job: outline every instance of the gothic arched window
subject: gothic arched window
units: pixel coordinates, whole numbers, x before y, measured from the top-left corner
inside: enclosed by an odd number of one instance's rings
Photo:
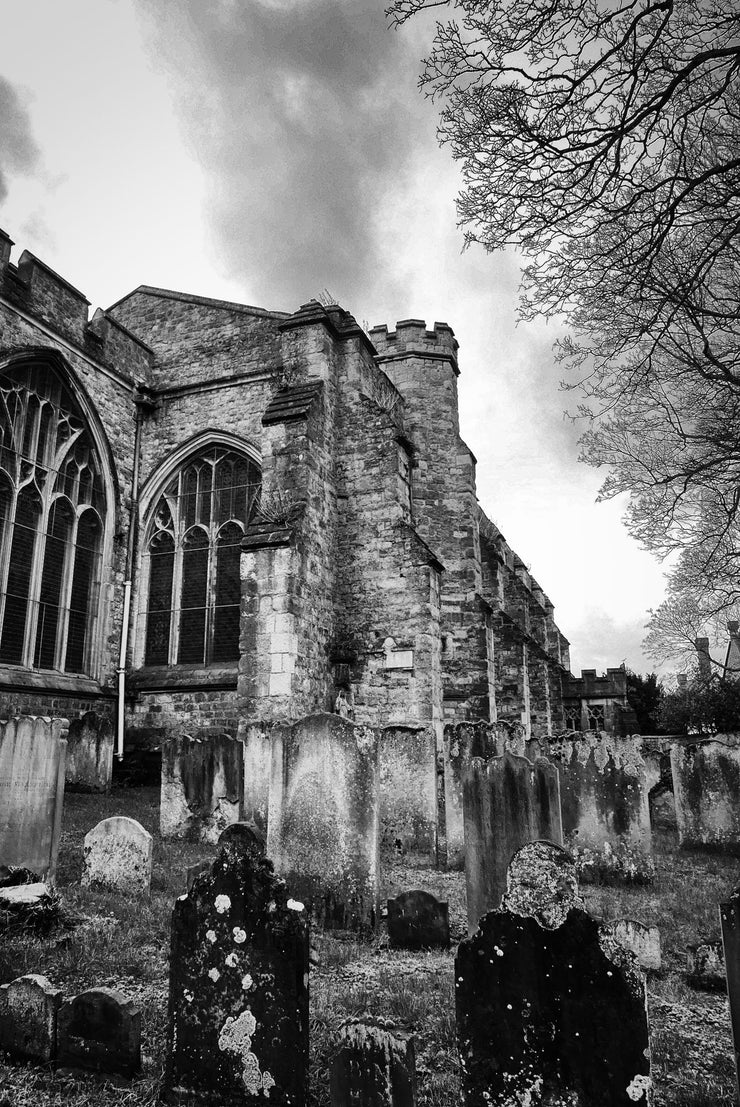
[[[105,496],[99,459],[89,428],[70,390],[50,365],[42,361],[19,364],[0,371],[0,663],[79,674],[91,671],[91,647],[98,602],[102,540],[105,517]]]
[[[146,553],[148,560],[147,611],[144,664],[206,664],[239,660],[240,560],[241,538],[253,512],[261,484],[261,471],[252,459],[225,446],[212,445],[190,459],[169,482],[155,505],[147,532]]]

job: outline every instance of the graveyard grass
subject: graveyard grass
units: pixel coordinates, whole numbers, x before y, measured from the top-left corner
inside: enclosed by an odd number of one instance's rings
[[[165,1052],[170,915],[175,898],[185,891],[185,867],[216,852],[211,846],[160,839],[158,827],[158,788],[117,791],[109,797],[67,793],[57,882],[64,906],[64,923],[45,936],[16,930],[0,937],[0,984],[26,973],[44,974],[69,997],[87,987],[106,985],[137,1001],[142,1009],[143,1074],[132,1080],[39,1066],[0,1064],[0,1102],[17,1107],[142,1107],[157,1102]],[[649,982],[652,1050],[658,1107],[718,1107],[735,1103],[731,1037],[725,996],[694,991],[684,983],[686,946],[720,937],[717,906],[737,884],[740,861],[715,854],[678,852],[672,834],[657,834],[657,880],[651,887],[582,887],[588,910],[605,918],[632,917],[660,927],[664,970]],[[449,953],[388,951],[382,932],[372,944],[325,933],[312,938],[310,1107],[329,1107],[329,1067],[332,1044],[345,1017],[372,1014],[388,1017],[415,1034],[419,1107],[450,1107],[460,1099],[455,1039],[453,949],[465,932],[464,874],[407,868],[399,860],[384,873],[383,899],[419,887],[449,901],[453,948]],[[154,836],[154,861],[151,898],[145,899],[80,887],[84,834],[100,820],[123,812],[141,822]]]

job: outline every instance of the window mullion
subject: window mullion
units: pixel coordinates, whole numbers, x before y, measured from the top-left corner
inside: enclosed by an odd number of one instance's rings
[[[42,509],[34,537],[34,550],[32,560],[32,567],[29,580],[27,608],[28,616],[26,621],[22,659],[22,665],[33,668],[39,614],[40,594],[50,510],[50,498],[46,495],[42,495]]]
[[[17,499],[17,489],[13,488],[13,493],[10,503],[3,536],[0,545],[0,631],[4,624],[4,616],[8,577],[10,568],[10,557],[15,526]]]
[[[75,565],[75,558],[79,519],[79,515],[75,512],[73,523],[65,546],[64,561],[62,572],[62,583],[59,594],[59,610],[57,632],[57,638],[55,648],[55,667],[61,671],[65,671],[65,663],[73,577]]]
[[[213,637],[215,621],[215,616],[217,560],[217,526],[213,522],[209,529],[208,574],[206,597],[205,656],[205,663],[210,664],[213,653]]]

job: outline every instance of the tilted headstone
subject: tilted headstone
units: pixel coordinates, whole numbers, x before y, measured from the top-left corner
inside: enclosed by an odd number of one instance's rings
[[[496,725],[482,721],[449,724],[444,727],[444,765],[445,821],[447,864],[448,869],[459,869],[463,867],[465,852],[463,802],[463,779],[472,759],[476,757],[487,760],[501,752],[499,729]]]
[[[441,902],[428,892],[421,890],[414,890],[387,901],[387,925],[390,948],[424,949],[429,948],[448,948],[450,941],[448,906],[447,902]]]
[[[635,954],[640,965],[643,970],[653,972],[659,972],[661,968],[661,953],[660,932],[658,926],[649,926],[633,919],[624,918],[603,923],[602,928]]]
[[[709,848],[732,854],[740,854],[740,746],[718,739],[710,739],[690,744],[673,744],[671,748],[671,762],[679,843],[682,848]]]
[[[134,895],[139,894],[148,895],[150,891],[152,868],[152,837],[138,821],[124,816],[115,816],[99,822],[84,838],[84,868],[82,878],[83,885],[107,889]]]
[[[378,732],[335,715],[318,714],[289,725],[274,725],[267,850],[277,872],[285,878],[297,899],[305,902],[321,926],[364,931],[373,926],[378,906],[378,809],[379,803]]]
[[[437,858],[437,784],[436,739],[433,728],[394,725],[384,727],[381,732],[379,761],[380,767],[380,848],[384,855],[403,855],[407,862],[435,863]]]
[[[710,941],[690,945],[687,949],[687,969],[686,978],[688,983],[697,990],[706,991],[724,991],[726,987],[726,975],[723,951],[723,945],[721,941]]]
[[[599,923],[585,912],[579,896],[573,859],[565,850],[551,843],[537,842],[523,846],[511,861],[503,907],[485,915],[476,934],[460,943],[455,963],[457,1032],[461,1059],[463,1100],[467,1107],[490,1107],[494,1104],[529,1105],[579,1104],[603,1107],[632,1107],[652,1103],[645,982],[633,955],[600,931]]]
[[[506,752],[487,761],[474,757],[466,771],[463,790],[466,846],[465,863],[469,933],[474,933],[481,916],[499,905],[506,888],[507,869],[512,856],[525,843],[543,838],[562,844],[558,771],[547,759],[539,758],[533,763],[524,757]]]
[[[57,1015],[63,996],[61,989],[55,988],[44,976],[29,974],[0,987],[0,1048],[16,1059],[37,1061],[45,1064],[55,1058],[57,1044]]]
[[[169,736],[162,744],[162,759],[160,823],[161,836],[216,843],[222,830],[230,823],[238,821],[242,816],[244,788],[243,747],[241,742],[225,734],[216,734],[201,738],[182,734]]]
[[[209,873],[199,876],[188,894],[177,899],[172,916],[168,1042],[163,1094],[165,1102],[204,1102],[251,1107],[268,1102],[294,1107],[304,1107],[307,1094],[309,933],[307,914],[302,904],[291,898],[285,883],[276,877],[259,836],[241,835],[223,843]]]
[[[141,1015],[138,1006],[113,989],[101,987],[86,990],[60,1006],[57,1024],[57,1060],[59,1064],[130,1076],[139,1071],[141,1064]]]
[[[740,1098],[740,889],[736,888],[727,902],[720,904],[720,916],[727,988],[730,1012],[735,1063],[737,1092]]]
[[[587,874],[589,865],[597,874],[608,868],[614,880],[636,878],[638,868],[647,880],[652,872],[651,860],[652,846],[647,774],[639,736],[621,737],[595,731],[561,738],[550,743],[550,754],[559,771],[564,844],[576,853],[580,871]]]
[[[87,712],[81,718],[71,720],[69,725],[67,755],[65,775],[67,789],[71,791],[96,792],[109,793],[112,781],[114,742],[114,733],[111,721],[108,717],[102,717],[93,712]]]
[[[392,1023],[380,1018],[351,1019],[341,1028],[339,1048],[332,1060],[330,1071],[331,1107],[415,1107],[415,1054],[413,1037],[397,1029]]]
[[[28,716],[19,716],[0,723],[0,864],[27,867],[43,879],[54,880],[61,825],[64,794],[67,720]]]

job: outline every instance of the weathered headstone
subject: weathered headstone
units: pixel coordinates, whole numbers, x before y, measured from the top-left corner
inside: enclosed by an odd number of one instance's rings
[[[688,983],[697,990],[706,991],[724,991],[726,987],[726,977],[723,953],[723,946],[721,941],[708,941],[690,945],[687,949],[687,969],[686,978]]]
[[[379,1018],[352,1019],[341,1028],[339,1049],[332,1060],[330,1072],[331,1107],[415,1107],[415,1054],[413,1038],[407,1033],[400,1031],[391,1023]]]
[[[690,744],[674,744],[671,748],[671,762],[679,843],[682,848],[707,848],[740,856],[740,746],[718,739],[710,739]]]
[[[161,836],[216,843],[222,830],[230,823],[238,821],[242,816],[244,788],[243,743],[225,734],[216,734],[201,738],[180,734],[170,736],[162,743],[162,760],[160,822]]]
[[[67,720],[27,716],[20,716],[0,723],[0,864],[27,867],[43,879],[54,880],[61,824],[64,792]]]
[[[274,725],[267,851],[278,873],[286,879],[296,898],[306,903],[321,926],[364,931],[374,925],[378,904],[378,809],[379,803],[378,732],[335,715],[318,714],[289,725]]]
[[[436,737],[431,727],[393,725],[384,727],[381,733],[379,758],[380,772],[380,848],[385,855],[401,854],[409,862],[435,863],[437,858],[437,786]]]
[[[54,1059],[57,1045],[57,1015],[63,996],[61,990],[52,986],[48,979],[41,975],[29,974],[0,987],[0,1048],[15,1058],[46,1063]]]
[[[626,918],[605,922],[602,928],[635,954],[640,965],[644,971],[659,972],[661,968],[661,955],[660,932],[658,926],[649,926],[637,920]]]
[[[138,821],[124,816],[116,816],[100,821],[84,838],[84,869],[81,884],[135,895],[140,894],[148,895],[150,891],[152,867],[152,837]]]
[[[477,757],[472,760],[465,775],[463,790],[466,847],[465,862],[469,932],[474,932],[482,915],[499,905],[506,886],[506,872],[512,856],[524,843],[543,838],[562,844],[558,771],[547,759],[539,758],[533,763],[524,757],[506,752],[485,762]]]
[[[639,736],[621,737],[595,731],[561,738],[550,742],[551,756],[559,769],[564,844],[573,851],[583,880],[646,881],[652,878],[652,846],[647,777]]]
[[[598,922],[585,912],[578,893],[574,861],[565,850],[551,843],[537,842],[522,847],[511,861],[503,907],[484,916],[476,934],[460,943],[455,963],[457,1029],[461,1059],[463,1099],[467,1107],[489,1107],[493,1104],[527,1104],[531,1107],[559,1104],[575,1104],[624,1107],[651,1103],[651,1088],[645,982],[633,955],[600,931]]]
[[[390,948],[424,949],[429,948],[448,948],[450,941],[448,906],[447,902],[441,902],[428,892],[421,890],[414,890],[387,901],[387,925]]]
[[[71,720],[69,724],[68,741],[65,777],[67,790],[73,791],[96,792],[106,793],[110,791],[113,767],[114,739],[113,727],[109,718],[100,716],[93,712],[87,712],[81,718]]]
[[[291,1107],[304,1107],[307,1092],[309,935],[307,914],[302,905],[290,897],[285,883],[276,877],[257,834],[250,842],[246,834],[222,844],[210,872],[199,877],[187,895],[177,900],[172,919],[168,1045],[163,1097],[168,1103],[193,1102],[250,1107],[270,1102]]]
[[[736,888],[727,902],[720,904],[720,916],[727,988],[730,1012],[735,1062],[737,1092],[740,1098],[740,889]]]
[[[113,989],[102,987],[87,989],[60,1006],[57,1023],[57,1060],[58,1064],[132,1076],[141,1068],[141,1015],[138,1006]]]
[[[444,765],[445,821],[447,864],[448,869],[460,869],[464,863],[465,850],[463,804],[463,779],[472,759],[476,757],[486,760],[501,752],[498,728],[493,724],[482,721],[447,724],[444,729]]]

